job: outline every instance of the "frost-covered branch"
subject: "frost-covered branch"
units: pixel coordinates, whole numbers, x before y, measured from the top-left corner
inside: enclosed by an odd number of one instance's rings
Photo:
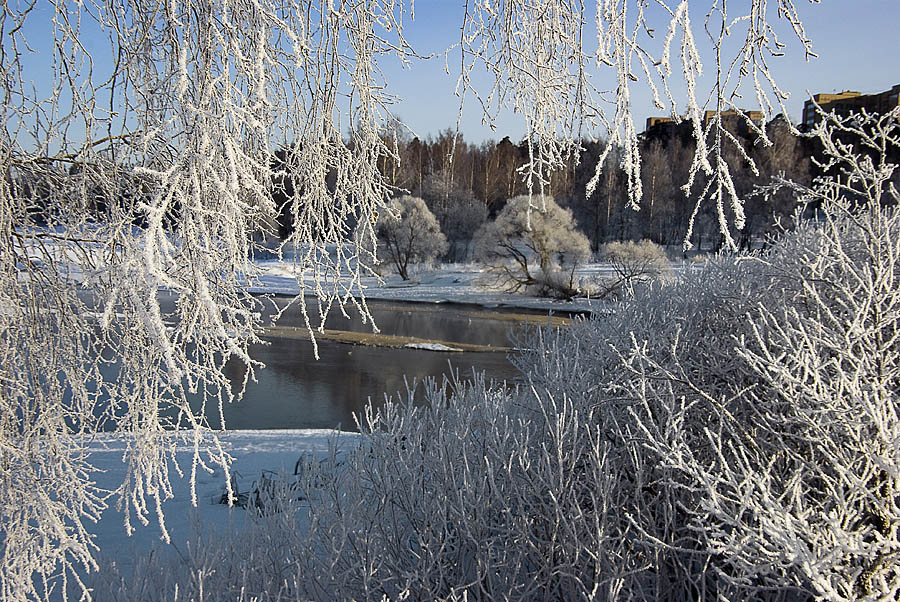
[[[2,598],[28,600],[93,566],[90,536],[81,524],[100,513],[112,494],[126,508],[126,527],[155,520],[168,538],[160,505],[171,494],[175,429],[189,429],[195,451],[193,472],[229,463],[208,424],[222,419],[223,405],[235,399],[260,365],[247,352],[261,330],[260,302],[245,291],[254,280],[253,249],[274,227],[273,151],[277,144],[292,144],[293,160],[280,173],[300,184],[289,201],[294,233],[282,250],[295,268],[301,291],[313,292],[322,316],[333,302],[348,303],[375,252],[358,243],[391,192],[377,171],[378,159],[391,152],[382,142],[388,116],[378,57],[409,53],[402,34],[406,8],[396,1],[286,4],[276,0],[92,1],[81,3],[9,3],[0,12],[3,132],[0,136],[0,399],[0,519]],[[99,429],[116,430],[128,439],[128,479],[114,492],[96,491],[89,461],[81,453],[81,438]],[[231,360],[248,366],[244,382],[230,383],[222,369]],[[47,69],[40,74],[24,68],[26,57],[39,54]],[[38,27],[50,33],[46,47],[28,36]],[[367,317],[364,300],[356,306]]]
[[[73,3],[7,2],[0,11],[0,90],[4,128],[0,136],[0,533],[2,548],[0,587],[5,600],[36,599],[41,591],[93,568],[91,538],[83,526],[112,499],[126,507],[129,523],[156,520],[165,538],[161,504],[170,494],[176,428],[189,429],[195,454],[192,472],[229,463],[209,426],[261,366],[248,354],[262,327],[258,300],[245,292],[257,275],[250,258],[284,209],[290,215],[291,235],[278,252],[292,263],[302,292],[296,303],[312,332],[333,305],[352,305],[368,319],[365,301],[356,300],[361,277],[375,262],[375,216],[394,192],[379,172],[379,161],[398,160],[381,61],[389,56],[405,61],[414,56],[403,35],[412,4],[396,0],[223,0],[87,0]],[[765,116],[785,98],[770,76],[768,60],[782,50],[773,25],[782,18],[808,55],[811,50],[791,0],[753,0],[739,12],[722,0],[702,5],[704,20],[690,14],[688,1],[597,0],[597,53],[585,49],[586,5],[576,0],[468,0],[462,31],[459,94],[476,94],[489,120],[508,107],[526,116],[530,161],[520,173],[532,192],[544,192],[552,171],[564,167],[583,135],[608,135],[607,153],[621,145],[634,207],[641,195],[636,131],[631,114],[631,86],[648,83],[658,105],[691,120],[699,144],[689,188],[704,186],[697,202],[716,202],[723,231],[741,222],[741,203],[721,152],[736,141],[722,124],[721,111],[739,106],[744,89],[752,90]],[[575,536],[602,537],[593,525],[566,532],[552,520],[535,525],[534,546],[499,558],[472,544],[514,510],[472,480],[473,500],[493,499],[496,515],[468,531],[453,534],[459,573],[481,598],[503,586],[493,569],[521,553],[523,565],[562,558],[542,569],[555,576],[574,574],[566,542]],[[128,478],[113,493],[96,490],[80,438],[105,427],[128,438]],[[657,552],[646,547],[624,565],[615,542],[609,554],[591,558],[593,585],[612,594]],[[541,398],[551,443],[558,446],[575,422],[566,397]],[[695,24],[702,21],[713,48],[716,77],[708,102],[698,88],[701,66]],[[556,580],[543,597],[565,599],[591,581],[584,576]],[[554,512],[566,512],[592,495],[562,487]],[[591,60],[616,72],[612,87],[598,84],[588,73]],[[229,360],[248,366],[244,383],[230,383],[222,370]],[[484,68],[494,78],[489,90],[477,94],[471,85],[473,71]],[[687,91],[683,110],[676,106],[672,73],[678,71]],[[594,432],[581,439],[601,462],[607,452]],[[24,59],[38,52],[47,72],[35,75]],[[354,592],[371,596],[375,568]],[[411,522],[406,531],[425,541],[427,525]],[[725,53],[728,39],[745,40],[731,59]],[[667,29],[660,41],[653,25],[660,13]],[[547,465],[537,489],[552,481],[554,466]],[[851,179],[844,185],[867,195],[867,185]],[[39,26],[47,32],[46,48],[31,33]],[[557,485],[578,482],[576,466]],[[488,458],[481,474],[496,474],[496,462]],[[682,517],[674,512],[658,519],[672,526]],[[313,295],[317,311],[307,311],[304,293]],[[412,561],[398,551],[398,567],[405,570]],[[281,208],[272,201],[279,190],[287,199]],[[641,581],[635,592],[659,592]],[[446,590],[442,576],[428,592]],[[703,128],[704,108],[716,112]],[[549,255],[540,258],[544,273],[551,266]],[[445,484],[474,475],[448,475]],[[526,211],[525,232],[535,226]]]

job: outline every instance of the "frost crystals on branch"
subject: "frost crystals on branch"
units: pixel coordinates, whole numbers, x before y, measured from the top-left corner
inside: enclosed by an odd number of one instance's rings
[[[492,124],[501,110],[511,108],[524,116],[527,126],[526,141],[530,159],[519,171],[531,193],[547,194],[551,172],[566,167],[568,157],[579,148],[581,138],[596,128],[598,108],[594,106],[593,89],[586,71],[591,59],[584,49],[583,31],[585,22],[585,4],[576,0],[507,0],[496,2],[489,0],[467,0],[465,21],[459,45],[461,52],[461,72],[457,85],[457,92],[463,100],[467,92],[473,93],[483,109],[484,120]],[[484,68],[492,77],[492,87],[488,93],[480,93],[471,85],[472,72],[478,67]],[[539,203],[538,207],[542,212],[547,208]]]
[[[347,303],[375,254],[355,241],[372,240],[373,217],[391,193],[376,169],[379,158],[391,152],[381,141],[388,115],[377,58],[409,51],[401,33],[405,12],[400,1],[284,3],[276,0],[88,1],[73,3],[6,3],[0,13],[0,61],[3,131],[0,135],[0,459],[0,599],[32,600],[93,568],[91,537],[81,523],[98,515],[112,496],[126,509],[126,529],[155,517],[164,538],[168,538],[160,504],[171,495],[170,472],[179,428],[187,429],[195,452],[191,476],[218,463],[227,470],[229,461],[209,426],[223,423],[223,405],[238,395],[259,364],[247,354],[261,327],[260,302],[246,292],[257,276],[250,258],[276,221],[271,187],[287,178],[300,183],[290,201],[293,230],[289,250],[301,290],[313,289],[322,316],[334,302]],[[82,455],[82,437],[104,427],[126,436],[128,477],[113,493],[96,490],[90,461]],[[280,144],[293,148],[293,161],[273,175],[272,149]],[[222,370],[229,360],[247,365],[246,378],[232,387]],[[43,74],[25,66],[37,51],[48,70]],[[32,34],[40,29],[51,38],[45,49]],[[312,328],[301,293],[298,304]],[[164,288],[167,305],[157,297]],[[364,301],[356,306],[367,317]],[[352,125],[348,140],[341,132]]]
[[[578,150],[583,136],[607,136],[607,153],[622,147],[622,164],[628,180],[628,204],[638,210],[642,196],[638,134],[632,114],[632,86],[638,84],[648,86],[657,109],[667,111],[675,120],[690,120],[697,146],[685,194],[700,188],[695,201],[694,217],[704,202],[715,203],[726,246],[736,248],[730,227],[744,228],[743,200],[738,196],[723,150],[731,145],[755,172],[755,166],[721,117],[735,110],[766,146],[771,144],[762,126],[779,111],[787,116],[786,93],[779,88],[770,71],[770,59],[782,55],[786,46],[776,33],[776,20],[783,19],[789,32],[798,39],[807,58],[814,55],[792,0],[753,0],[741,3],[714,0],[710,3],[662,0],[596,0],[597,51],[587,50],[583,34],[586,23],[585,2],[573,0],[467,0],[466,21],[460,41],[462,61],[457,93],[463,96],[471,90],[482,106],[485,120],[492,124],[501,109],[510,108],[526,117],[530,162],[520,171],[531,193],[545,194],[550,172],[565,167],[570,154]],[[479,94],[472,86],[472,72],[481,66],[493,77],[490,92]],[[705,91],[700,47],[711,45],[710,87]],[[706,39],[698,40],[690,9],[706,10],[703,24]],[[757,124],[744,112],[744,97],[752,98],[764,117]],[[594,193],[606,154],[598,160],[598,170],[587,186],[587,195]],[[607,69],[613,69],[615,86],[611,89],[596,80],[606,77]],[[683,108],[679,108],[676,97],[684,95]],[[599,71],[590,68],[594,61]]]

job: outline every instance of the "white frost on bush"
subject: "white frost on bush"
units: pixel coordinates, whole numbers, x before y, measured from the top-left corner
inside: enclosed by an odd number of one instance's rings
[[[878,157],[843,157],[808,196],[822,204],[818,220],[801,220],[764,254],[746,258],[716,257],[664,289],[638,289],[601,319],[582,321],[567,329],[540,328],[520,342],[517,362],[529,379],[526,387],[489,386],[481,380],[427,384],[424,403],[391,403],[362,417],[360,448],[337,461],[314,466],[299,489],[283,492],[295,500],[294,510],[265,515],[246,533],[203,537],[188,560],[173,567],[154,557],[133,578],[100,580],[110,598],[127,598],[152,576],[160,600],[174,593],[208,598],[375,599],[824,600],[894,600],[900,591],[897,567],[900,467],[900,418],[895,403],[900,384],[900,214],[893,166]],[[843,120],[844,129],[896,149],[899,111],[861,128]]]
[[[493,221],[485,223],[476,233],[473,240],[476,259],[485,264],[493,279],[492,284],[510,293],[531,288],[549,295],[554,291],[572,295],[577,292],[573,274],[576,265],[590,258],[590,245],[586,237],[577,228],[571,210],[562,208],[549,196],[531,197],[523,195],[508,200],[504,207]]]
[[[403,280],[409,280],[409,263],[430,262],[447,251],[448,247],[446,238],[440,229],[438,221],[422,199],[408,195],[403,195],[392,200],[386,207],[384,214],[380,215],[376,225],[377,234],[383,249]]]

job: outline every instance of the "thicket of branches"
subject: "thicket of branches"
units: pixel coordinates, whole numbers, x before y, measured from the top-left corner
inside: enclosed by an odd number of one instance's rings
[[[4,127],[0,137],[0,598],[34,600],[68,586],[96,567],[88,524],[112,499],[122,504],[129,521],[156,521],[167,538],[161,502],[170,495],[175,439],[165,431],[183,427],[196,449],[190,477],[214,464],[229,466],[206,417],[233,399],[222,368],[229,359],[246,363],[248,379],[258,365],[246,352],[260,332],[259,301],[245,292],[256,276],[249,259],[259,229],[275,229],[279,213],[271,189],[281,189],[289,212],[291,257],[303,292],[314,296],[322,317],[333,303],[353,303],[366,315],[365,301],[355,301],[360,277],[374,261],[372,219],[395,192],[383,166],[399,153],[379,61],[414,58],[403,36],[410,6],[398,0],[283,3],[279,0],[88,0],[74,3],[6,2],[0,12],[0,94]],[[731,3],[707,1],[702,26],[694,26],[687,2],[655,1],[667,35],[656,37],[645,19],[650,2],[597,0],[597,52],[586,51],[584,4],[575,0],[468,1],[460,42],[460,94],[482,105],[489,119],[502,109],[515,109],[528,121],[527,160],[509,173],[508,183],[521,177],[530,193],[545,193],[583,136],[606,136],[595,165],[620,163],[630,206],[646,198],[628,92],[637,80],[652,87],[656,103],[674,116],[686,113],[696,140],[687,186],[697,210],[686,226],[695,228],[702,208],[711,206],[726,247],[736,247],[733,232],[747,226],[746,208],[726,158],[733,151],[755,165],[720,120],[700,121],[701,110],[734,108],[743,91],[757,99],[767,122],[785,97],[769,76],[768,61],[783,50],[775,31],[782,28],[797,38],[801,52],[811,52],[792,0],[751,0],[736,14]],[[470,548],[475,532],[447,534],[467,587],[484,592],[520,578],[521,572],[492,570],[519,553],[492,546]],[[128,439],[127,478],[114,492],[98,490],[81,441],[100,427],[117,431]],[[700,60],[694,37],[702,29],[712,45],[715,80],[707,107],[697,101]],[[546,421],[564,459],[571,438],[565,398],[546,407]],[[556,563],[556,517],[538,534],[539,548],[522,550],[525,572],[544,556]],[[33,73],[24,58],[37,42],[27,37],[38,26],[50,33],[45,75]],[[370,557],[349,588],[366,598],[382,577]],[[574,592],[589,582],[552,568],[547,592]],[[497,82],[491,90],[473,91],[468,75],[484,66]],[[312,588],[340,575],[310,556]],[[351,513],[328,536],[337,541],[361,528]],[[415,540],[406,538],[394,545],[400,567],[408,567]],[[668,88],[673,77],[685,80],[688,100],[678,107]],[[612,172],[599,169],[584,184],[589,199]],[[500,504],[488,524],[500,530],[513,511]],[[162,287],[175,297],[172,311],[163,311],[156,295]],[[351,550],[324,547],[326,562],[341,561]],[[481,420],[473,422],[466,445],[480,445]],[[421,591],[443,591],[448,581],[439,574],[435,585],[425,579]],[[767,132],[748,123],[763,147],[773,143]],[[595,79],[585,66],[594,61],[609,68]],[[91,52],[107,52],[113,61],[95,61]],[[314,328],[302,297],[295,304]],[[273,156],[272,147],[293,149],[289,155]],[[596,587],[619,586],[597,577]],[[403,521],[378,527],[405,529]],[[542,475],[556,480],[553,464]],[[740,49],[727,58],[734,38]],[[427,525],[415,537],[430,538]],[[390,445],[378,435],[372,445]],[[610,86],[598,84],[610,72]]]
[[[376,168],[380,157],[393,151],[384,143],[385,99],[377,60],[385,54],[407,56],[402,30],[407,14],[399,1],[345,3],[195,0],[188,2],[94,0],[75,3],[6,2],[0,10],[0,116],[0,361],[0,599],[32,600],[95,568],[89,524],[111,501],[123,504],[128,523],[155,520],[168,538],[159,503],[171,495],[174,445],[166,430],[187,428],[196,450],[192,472],[230,463],[206,420],[241,393],[242,383],[229,383],[222,370],[227,361],[244,362],[248,380],[259,366],[246,352],[261,328],[258,300],[244,291],[256,276],[250,258],[257,232],[274,224],[272,181],[303,182],[291,204],[293,262],[299,281],[308,275],[319,307],[340,301],[365,306],[351,297],[375,250],[357,245],[349,224],[371,229],[373,215],[392,194]],[[114,491],[97,490],[82,439],[102,427],[130,436],[127,479]],[[26,36],[40,27],[52,41],[41,56],[47,70],[37,74],[24,59],[38,42]],[[274,141],[296,144],[291,160],[276,166],[270,153]],[[174,310],[164,312],[156,296],[161,287],[175,296]],[[90,52],[105,52],[111,61],[94,60]]]
[[[156,595],[208,593],[211,599],[327,599],[856,600],[894,600],[900,591],[897,563],[900,471],[900,420],[895,403],[900,381],[900,196],[894,182],[897,166],[883,161],[875,149],[900,145],[900,110],[862,127],[852,119],[830,119],[841,135],[820,129],[835,175],[803,193],[823,207],[818,220],[802,220],[763,254],[718,258],[663,289],[637,289],[607,316],[562,329],[542,329],[521,342],[518,360],[529,386],[515,392],[476,380],[428,386],[424,407],[402,402],[367,411],[358,447],[307,466],[301,478],[280,493],[281,509],[294,498],[294,510],[262,514],[249,533],[207,538],[188,562],[170,571],[164,561],[151,560],[124,583],[106,574],[100,584],[111,598],[127,598],[147,580],[166,575]],[[845,134],[874,152],[849,154],[839,141]],[[266,558],[248,567],[244,558]]]

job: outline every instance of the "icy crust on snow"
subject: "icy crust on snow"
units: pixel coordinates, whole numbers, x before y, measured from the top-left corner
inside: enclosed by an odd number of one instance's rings
[[[403,347],[414,349],[433,351],[450,352],[458,352],[463,350],[458,348],[449,346],[441,343],[408,343]]]
[[[359,434],[327,429],[249,430],[216,432],[222,447],[233,459],[231,470],[239,492],[249,491],[264,471],[292,475],[296,461],[303,455],[324,458],[333,444],[339,452],[351,449],[357,444]],[[240,528],[246,519],[246,510],[219,503],[226,489],[226,479],[223,469],[217,468],[213,473],[197,470],[197,507],[191,504],[190,482],[191,464],[194,450],[192,435],[186,432],[177,432],[170,435],[181,440],[177,444],[176,460],[184,476],[180,477],[171,470],[173,497],[162,504],[167,528],[171,536],[175,553],[187,554],[187,544],[193,529],[224,531],[230,528]],[[122,569],[133,567],[136,558],[149,553],[155,544],[160,545],[161,530],[153,518],[146,527],[133,520],[134,535],[126,536],[123,515],[113,500],[97,522],[91,528],[102,558],[114,561]],[[113,491],[125,480],[126,466],[122,456],[128,448],[129,437],[123,434],[97,433],[85,444],[90,461],[96,467],[93,476],[99,487]]]

